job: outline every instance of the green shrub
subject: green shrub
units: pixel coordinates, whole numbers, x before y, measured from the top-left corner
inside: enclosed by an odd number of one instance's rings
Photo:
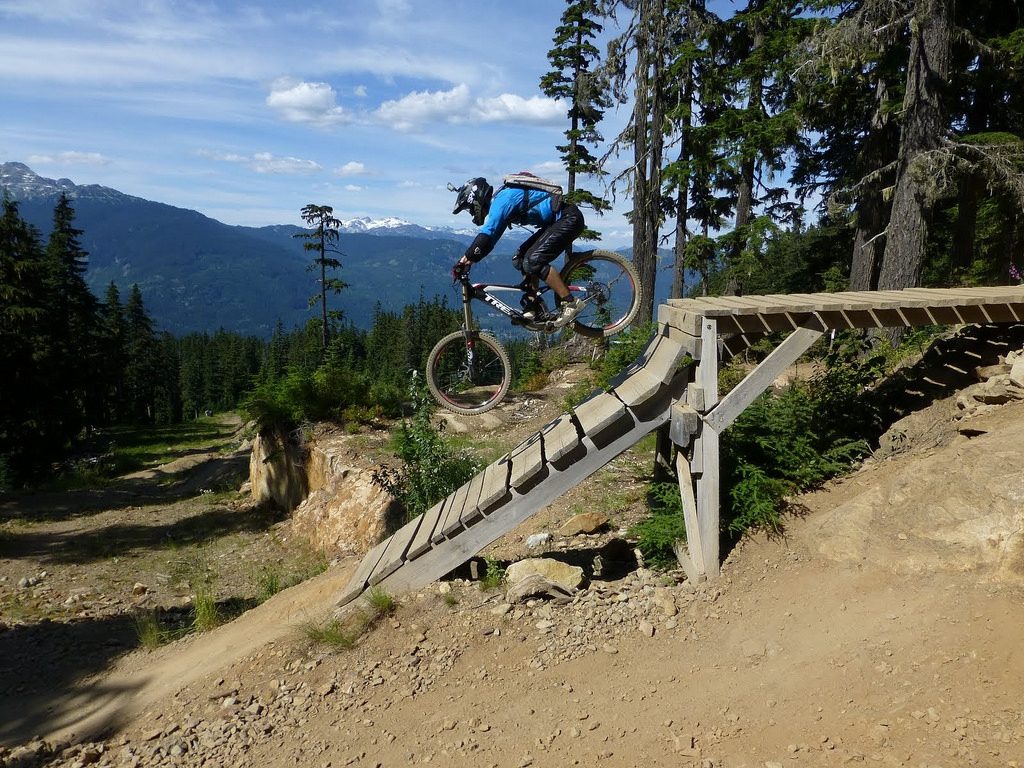
[[[648,489],[648,505],[650,512],[649,516],[632,527],[629,532],[630,537],[635,539],[646,563],[650,566],[664,568],[672,567],[677,563],[672,545],[678,540],[685,540],[685,530],[678,482],[660,482],[651,484]]]
[[[436,405],[422,377],[414,375],[410,391],[413,407],[412,417],[403,420],[393,439],[394,450],[403,463],[400,468],[380,467],[374,472],[373,481],[393,495],[404,507],[408,518],[412,519],[461,486],[482,468],[481,464],[466,451],[454,448],[439,427],[431,422],[436,410]]]
[[[496,589],[501,586],[505,579],[506,570],[498,560],[490,556],[484,556],[485,568],[485,572],[479,583],[480,589],[486,591]]]

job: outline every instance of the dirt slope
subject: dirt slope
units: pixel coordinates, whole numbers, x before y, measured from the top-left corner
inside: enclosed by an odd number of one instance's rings
[[[152,653],[136,652],[81,688],[86,699],[54,697],[47,735],[81,736],[117,724],[104,741],[68,749],[51,759],[51,765],[388,766],[423,764],[462,766],[668,765],[729,768],[833,765],[1018,767],[1024,764],[1024,569],[1015,532],[1024,531],[1024,404],[1011,402],[972,420],[969,438],[947,429],[943,439],[869,465],[846,479],[800,500],[807,514],[791,521],[785,539],[750,538],[728,554],[720,581],[696,586],[639,568],[594,581],[578,599],[566,605],[505,606],[503,597],[460,580],[403,597],[396,612],[352,651],[330,653],[306,643],[294,626],[320,609],[346,580],[349,563],[285,592],[226,626]],[[575,493],[573,504],[597,504],[636,464],[627,454],[602,478]],[[549,508],[501,544],[505,552],[524,551],[522,539],[569,516],[570,503]],[[11,764],[26,765],[44,748],[5,754]]]

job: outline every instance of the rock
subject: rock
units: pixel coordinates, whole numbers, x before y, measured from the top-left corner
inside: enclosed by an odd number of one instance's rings
[[[1009,380],[1018,387],[1024,388],[1024,359],[1018,359],[1012,366],[1009,373]]]
[[[654,593],[652,603],[667,617],[675,617],[678,613],[678,609],[671,591],[664,587],[656,587]]]
[[[145,595],[148,591],[148,587],[140,582],[136,582],[132,588],[132,595],[138,596]]]
[[[640,634],[646,637],[653,637],[655,630],[653,624],[648,621],[641,621],[638,627]]]
[[[576,515],[570,519],[559,528],[558,535],[567,537],[579,534],[588,534],[596,532],[608,524],[608,516],[595,512],[584,512]]]
[[[540,547],[550,542],[552,537],[550,533],[545,532],[541,533],[538,533],[528,536],[525,542],[526,547],[532,549]]]
[[[510,604],[521,602],[531,597],[541,596],[549,598],[557,602],[565,602],[570,600],[577,590],[567,590],[561,585],[549,580],[539,574],[530,574],[522,580],[510,587],[506,594],[506,602]]]
[[[1011,370],[1011,366],[1004,363],[999,364],[975,367],[974,372],[975,376],[981,381],[985,381],[999,375],[1009,374]]]
[[[550,558],[530,558],[511,564],[506,571],[506,583],[513,587],[530,576],[536,574],[551,582],[567,592],[571,592],[577,589],[583,583],[584,575],[583,568],[572,566]]]
[[[444,595],[450,594],[452,590],[451,583],[443,581],[438,584],[438,590],[439,594]]]

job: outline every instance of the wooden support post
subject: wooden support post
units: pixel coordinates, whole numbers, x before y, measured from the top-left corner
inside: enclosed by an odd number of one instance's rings
[[[686,535],[686,542],[675,542],[673,548],[678,561],[692,583],[706,580],[707,572],[704,560],[704,550],[700,525],[698,520],[693,478],[687,461],[681,450],[676,453],[676,465],[679,487],[681,495]]]
[[[699,440],[702,459],[702,473],[696,484],[696,506],[704,565],[708,578],[714,578],[720,575],[719,526],[719,492],[720,480],[719,457],[719,434],[705,422]],[[703,391],[705,412],[714,408],[718,401],[718,335],[717,322],[714,317],[703,317],[701,331],[703,355],[696,372],[697,383]]]
[[[656,443],[654,460],[653,477],[654,482],[667,482],[670,478],[670,472],[673,466],[672,459],[673,444],[669,437],[670,423],[667,422],[656,430]]]

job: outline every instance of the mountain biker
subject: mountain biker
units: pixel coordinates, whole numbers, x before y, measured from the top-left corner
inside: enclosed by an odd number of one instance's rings
[[[460,188],[448,187],[458,193],[453,215],[465,210],[471,211],[473,222],[481,229],[451,272],[456,280],[490,252],[505,231],[513,224],[528,224],[539,228],[518,248],[512,263],[530,279],[534,289],[538,278],[543,280],[555,293],[558,306],[554,317],[540,317],[545,310],[541,301],[526,307],[524,316],[527,320],[550,319],[555,327],[563,327],[574,319],[584,306],[582,300],[571,295],[560,274],[552,263],[585,230],[584,218],[578,207],[547,191],[504,186],[495,192],[485,178],[478,177],[469,180]]]

